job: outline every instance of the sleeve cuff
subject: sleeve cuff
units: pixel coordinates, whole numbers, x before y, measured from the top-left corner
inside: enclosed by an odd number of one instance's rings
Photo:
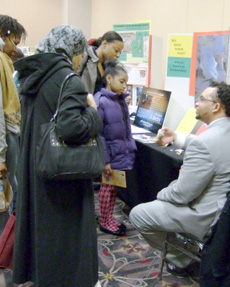
[[[188,136],[184,133],[180,132],[176,132],[176,138],[174,142],[175,145],[179,148],[183,148],[185,144],[187,137]]]

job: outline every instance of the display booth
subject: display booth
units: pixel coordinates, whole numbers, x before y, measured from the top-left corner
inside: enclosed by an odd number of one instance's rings
[[[168,35],[168,42],[167,67],[165,85],[165,90],[159,90],[147,85],[139,88],[134,96],[133,104],[137,106],[136,114],[134,118],[132,132],[138,148],[135,165],[132,171],[127,172],[127,189],[119,188],[119,196],[131,207],[143,202],[154,200],[158,192],[172,181],[178,177],[179,170],[183,162],[183,150],[178,150],[172,146],[168,146],[164,149],[156,145],[154,139],[158,130],[163,126],[189,134],[193,133],[198,135],[207,129],[206,125],[195,119],[195,103],[196,99],[205,88],[207,88],[212,80],[219,82],[223,81],[229,83],[229,36],[229,31],[223,31],[219,32],[197,33],[186,35]],[[162,106],[165,106],[163,113]],[[136,127],[142,128],[136,130]]]

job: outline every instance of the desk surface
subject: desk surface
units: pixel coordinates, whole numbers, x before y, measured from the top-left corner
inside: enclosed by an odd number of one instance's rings
[[[172,181],[178,177],[179,170],[182,164],[183,160],[183,154],[179,155],[175,152],[175,147],[169,146],[164,149],[158,146],[154,143],[144,143],[140,140],[136,140],[138,150],[136,156],[134,167],[132,171],[126,171],[127,179],[127,189],[119,188],[119,197],[123,199],[127,204],[131,208],[140,203],[150,201],[155,199],[157,194],[161,189],[165,187]]]

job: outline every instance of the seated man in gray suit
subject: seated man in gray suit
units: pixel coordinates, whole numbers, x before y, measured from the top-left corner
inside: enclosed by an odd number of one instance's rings
[[[211,228],[217,221],[226,200],[226,194],[230,189],[229,183],[230,177],[230,86],[222,82],[223,83],[216,83],[204,90],[195,106],[196,110],[196,118],[201,120],[208,125],[208,129],[198,136],[192,138],[188,137],[183,141],[178,135],[167,128],[163,128],[164,136],[159,142],[163,145],[170,142],[184,142],[185,153],[182,167],[177,180],[172,182],[169,186],[161,190],[157,195],[157,199],[151,202],[140,204],[132,209],[130,215],[130,220],[134,227],[140,231],[146,241],[155,249],[160,250],[167,232],[183,232],[194,236],[202,240],[209,234]],[[167,270],[173,274],[182,275],[188,275],[194,265],[190,258],[175,250],[170,250],[167,257],[168,261]]]

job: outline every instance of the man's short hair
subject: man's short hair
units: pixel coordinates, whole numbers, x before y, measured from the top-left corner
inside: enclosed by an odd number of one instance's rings
[[[229,85],[224,82],[219,82],[221,83],[215,82],[213,81],[210,86],[212,87],[216,87],[217,88],[216,93],[215,92],[212,96],[214,100],[221,103],[221,104],[225,109],[226,114],[229,118],[230,116],[230,85]]]

